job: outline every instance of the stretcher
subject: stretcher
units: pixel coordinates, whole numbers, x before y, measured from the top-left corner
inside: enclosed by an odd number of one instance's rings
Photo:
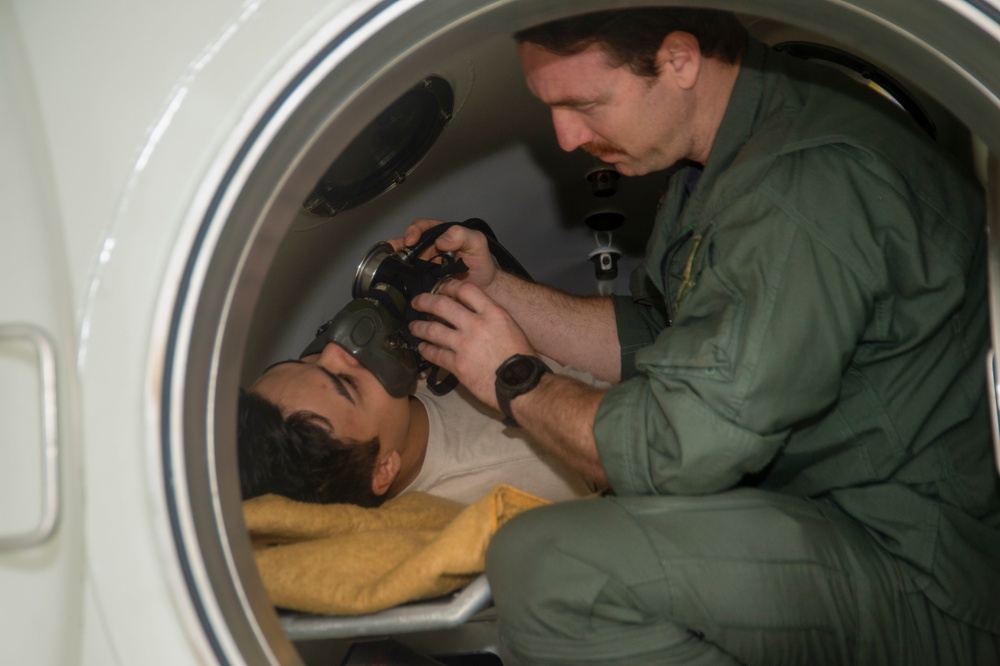
[[[463,589],[441,598],[399,606],[375,613],[357,616],[329,616],[292,612],[280,614],[281,623],[289,638],[294,642],[338,638],[355,638],[377,636],[390,636],[399,634],[450,629],[461,625],[491,605],[492,597],[486,575],[480,575]]]

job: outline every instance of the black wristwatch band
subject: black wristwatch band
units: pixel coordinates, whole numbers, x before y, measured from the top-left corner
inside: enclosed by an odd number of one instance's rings
[[[505,425],[512,427],[520,427],[513,417],[510,404],[513,399],[530,391],[536,387],[542,376],[552,370],[541,359],[535,356],[516,354],[502,363],[496,371],[496,380],[495,387],[498,406],[505,417],[503,421]]]

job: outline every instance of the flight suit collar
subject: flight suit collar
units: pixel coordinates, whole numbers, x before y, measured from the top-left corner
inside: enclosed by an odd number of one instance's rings
[[[717,132],[706,164],[688,204],[689,213],[695,213],[703,204],[703,198],[700,193],[710,192],[718,175],[726,171],[754,132],[764,91],[764,71],[768,48],[757,40],[748,37],[748,42],[725,114]]]

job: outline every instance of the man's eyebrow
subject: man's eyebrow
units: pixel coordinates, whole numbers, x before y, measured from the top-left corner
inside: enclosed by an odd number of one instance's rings
[[[574,96],[572,95],[559,98],[545,103],[552,108],[577,108],[587,106],[602,104],[606,102],[608,98],[608,94],[603,94],[596,96]]]
[[[556,108],[575,108],[589,105],[595,103],[595,100],[575,97],[568,97],[551,101],[547,103],[549,107]]]
[[[326,374],[333,384],[336,391],[353,405],[355,404],[353,397],[347,389],[344,382],[340,377],[321,366],[315,365],[314,367]],[[272,369],[278,366],[291,363],[306,365],[312,365],[298,359],[288,359],[273,363],[264,370],[262,376]]]
[[[266,367],[261,373],[261,377],[262,376],[271,370],[276,367],[284,364],[293,363],[304,364],[304,362],[300,360],[296,359],[288,359],[275,362]]]

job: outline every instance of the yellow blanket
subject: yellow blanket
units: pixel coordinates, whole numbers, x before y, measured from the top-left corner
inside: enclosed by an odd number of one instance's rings
[[[345,504],[324,505],[300,503],[272,494],[244,501],[244,517],[253,544],[256,563],[267,592],[275,606],[307,612],[338,615],[355,615],[379,611],[403,603],[442,596],[467,584],[484,570],[486,545],[499,526],[522,511],[548,503],[544,500],[506,485],[500,485],[469,507],[443,498],[416,492],[399,496],[372,510]]]

